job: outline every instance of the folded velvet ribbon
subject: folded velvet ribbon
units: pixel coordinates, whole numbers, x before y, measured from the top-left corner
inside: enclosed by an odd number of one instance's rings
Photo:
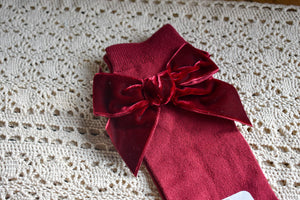
[[[194,48],[181,37],[171,25],[165,25],[150,38],[143,43],[120,44],[111,46],[106,49],[107,53],[104,58],[113,73],[97,73],[94,78],[93,93],[94,115],[99,116],[105,116],[109,118],[106,128],[112,142],[131,171],[136,176],[143,160],[163,199],[196,199],[206,199],[211,200],[222,199],[243,190],[250,192],[254,199],[263,200],[273,200],[277,199],[267,182],[248,145],[236,128],[233,121],[238,121],[247,125],[251,124],[243,108],[236,90],[229,84],[213,78],[212,75],[217,72],[218,68],[210,58],[208,53]]]
[[[167,64],[165,70],[151,77],[142,79],[116,74],[102,73],[96,74],[94,78],[94,115],[100,116],[110,117],[110,138],[120,154],[134,175],[136,175],[144,157],[146,148],[155,130],[159,118],[160,106],[171,103],[175,106],[189,111],[238,121],[251,126],[251,124],[243,108],[236,90],[229,84],[213,78],[212,75],[218,71],[218,68],[210,58],[208,53],[194,48],[189,43],[184,43],[173,56]]]

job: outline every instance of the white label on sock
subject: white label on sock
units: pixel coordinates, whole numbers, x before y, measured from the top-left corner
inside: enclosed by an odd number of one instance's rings
[[[241,191],[237,193],[222,200],[254,200],[254,199],[249,192],[245,191]]]

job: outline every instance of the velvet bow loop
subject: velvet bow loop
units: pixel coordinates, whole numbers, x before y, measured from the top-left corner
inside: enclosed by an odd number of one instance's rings
[[[143,159],[148,144],[155,130],[159,117],[161,106],[171,103],[179,108],[194,112],[201,114],[209,115],[237,121],[250,125],[251,124],[243,108],[236,90],[231,85],[213,78],[212,75],[218,71],[218,68],[210,58],[208,53],[197,49],[193,47],[190,44],[186,43],[179,48],[167,63],[165,69],[160,72],[156,75],[143,79],[139,79],[112,73],[99,73],[94,76],[93,97],[94,114],[97,116],[103,116],[110,117],[106,129],[113,143],[121,156],[135,176],[136,175]]]
[[[191,45],[187,43],[182,45],[179,49],[173,56],[167,64],[166,67],[177,87],[181,87],[199,84],[200,83],[210,78],[214,74],[218,71],[218,68],[212,60],[211,62],[210,55],[206,52],[195,48]]]

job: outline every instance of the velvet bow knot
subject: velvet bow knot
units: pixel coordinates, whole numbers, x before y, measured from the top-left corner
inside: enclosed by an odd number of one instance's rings
[[[158,106],[169,103],[174,93],[175,89],[175,84],[171,77],[170,76],[167,71],[163,71],[157,75],[152,76],[154,77],[144,79],[142,85],[142,93],[146,101],[147,100],[150,106]]]
[[[132,172],[136,175],[143,159],[148,144],[155,130],[159,117],[161,106],[175,106],[193,112],[237,121],[251,126],[251,124],[243,108],[238,95],[234,87],[224,82],[213,78],[212,75],[218,71],[218,68],[210,58],[208,53],[197,49],[193,47],[189,44],[185,43],[174,54],[160,73],[149,78],[141,79],[121,75],[114,73],[99,73],[94,76],[93,95],[94,114],[97,116],[104,116],[110,118],[107,124],[108,133],[113,143],[121,156]]]

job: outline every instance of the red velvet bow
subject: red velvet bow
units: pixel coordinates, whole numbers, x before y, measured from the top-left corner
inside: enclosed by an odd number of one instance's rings
[[[108,133],[113,143],[121,156],[135,176],[136,176],[144,156],[148,144],[154,132],[159,119],[160,107],[166,104],[171,103],[175,106],[192,112],[224,118],[230,120],[234,120],[251,126],[251,124],[243,108],[238,95],[234,87],[224,82],[213,78],[212,75],[218,71],[218,68],[210,58],[208,53],[197,49],[193,47],[190,44],[186,43],[179,48],[166,65],[166,69],[151,77],[143,79],[143,80],[114,73],[99,73],[94,76],[93,95],[94,115],[100,116],[110,117],[107,127]]]

